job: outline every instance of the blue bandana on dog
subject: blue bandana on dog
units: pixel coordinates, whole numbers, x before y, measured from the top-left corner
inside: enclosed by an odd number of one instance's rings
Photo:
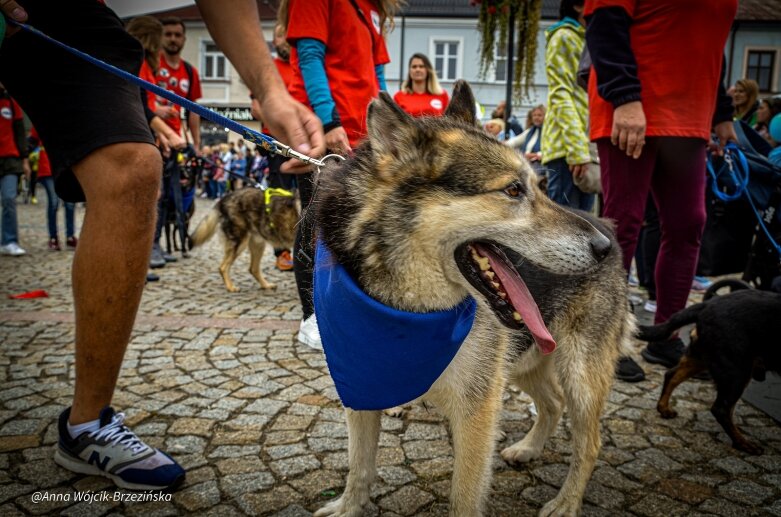
[[[405,312],[386,306],[364,293],[340,264],[336,263],[326,246],[318,240],[314,271],[314,299],[316,316],[329,370],[344,406],[356,410],[377,410],[389,408],[412,401],[427,392],[451,362],[471,329],[478,304],[469,296],[453,309],[427,313]]]

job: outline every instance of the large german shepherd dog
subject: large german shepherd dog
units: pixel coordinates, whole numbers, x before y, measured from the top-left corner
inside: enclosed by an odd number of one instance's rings
[[[501,452],[505,461],[523,463],[539,456],[567,404],[572,424],[573,456],[569,474],[557,497],[544,506],[541,515],[574,515],[579,511],[584,491],[600,449],[599,419],[613,381],[615,363],[624,342],[630,341],[635,325],[626,300],[626,282],[618,247],[607,228],[595,219],[560,208],[539,191],[533,169],[518,154],[476,128],[473,96],[466,82],[458,82],[445,117],[414,119],[403,112],[384,93],[368,107],[368,138],[351,159],[320,174],[314,205],[320,240],[366,294],[389,307],[411,312],[442,311],[456,306],[470,295],[479,302],[471,331],[446,369],[421,398],[436,405],[449,419],[455,456],[450,499],[452,516],[482,515],[492,472],[491,459],[496,440],[502,392],[508,379],[532,395],[540,416],[526,438]],[[381,412],[347,410],[350,468],[344,493],[318,511],[316,516],[357,516],[369,499],[369,487],[374,477]]]
[[[199,224],[189,238],[191,248],[197,247],[210,239],[219,227],[223,236],[224,254],[219,271],[228,292],[239,292],[239,287],[234,284],[230,276],[230,269],[237,258],[247,246],[250,251],[250,272],[263,289],[274,289],[276,285],[266,280],[261,271],[260,262],[267,243],[280,248],[292,248],[295,237],[296,227],[299,217],[294,198],[290,196],[271,196],[267,205],[265,191],[257,188],[245,188],[230,193],[222,198]]]

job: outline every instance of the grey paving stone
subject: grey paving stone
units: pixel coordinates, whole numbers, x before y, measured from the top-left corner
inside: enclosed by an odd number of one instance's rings
[[[757,505],[766,501],[773,493],[772,489],[747,480],[736,480],[723,485],[718,488],[719,493],[724,497],[732,501],[752,505]]]

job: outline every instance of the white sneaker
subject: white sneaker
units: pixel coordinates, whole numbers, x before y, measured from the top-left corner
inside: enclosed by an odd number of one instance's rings
[[[0,247],[0,253],[4,255],[17,256],[25,255],[26,251],[22,248],[15,242],[12,242],[7,244]]]
[[[650,313],[656,313],[657,309],[657,305],[656,301],[648,300],[644,305],[644,310]]]
[[[316,317],[313,313],[309,318],[301,321],[299,332],[297,337],[298,341],[308,346],[313,349],[319,350],[323,350],[323,348],[319,330],[317,323]]]

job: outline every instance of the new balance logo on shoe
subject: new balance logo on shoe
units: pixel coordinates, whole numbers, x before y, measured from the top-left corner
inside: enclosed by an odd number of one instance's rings
[[[107,456],[104,457],[102,461],[101,461],[99,453],[97,451],[93,451],[88,460],[88,464],[94,464],[101,470],[105,471],[108,463],[110,462],[111,458]]]

